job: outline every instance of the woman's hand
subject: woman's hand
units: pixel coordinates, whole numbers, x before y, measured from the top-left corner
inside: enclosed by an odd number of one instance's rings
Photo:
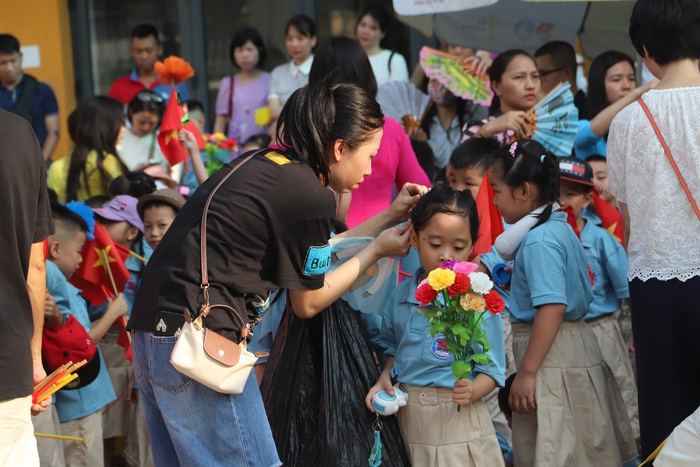
[[[659,83],[659,80],[653,80],[643,85],[638,87],[633,91],[637,94],[637,98],[641,96],[648,91],[657,87]]]
[[[405,183],[401,190],[389,208],[392,213],[393,220],[397,223],[407,221],[411,210],[419,200],[421,196],[427,193],[430,189],[425,186],[411,183]]]
[[[462,407],[465,407],[470,404],[473,395],[474,389],[473,381],[463,378],[456,381],[454,386],[453,395],[453,399],[454,403]]]
[[[483,137],[490,137],[495,134],[504,133],[508,131],[513,131],[518,139],[527,138],[531,137],[528,125],[534,125],[536,122],[523,111],[509,111],[499,117],[484,124],[477,134]]]
[[[407,134],[408,137],[413,140],[426,142],[428,138],[424,130],[419,127],[414,127],[416,128],[411,128]]]
[[[493,62],[490,56],[486,55],[482,56],[475,56],[466,58],[462,61],[462,65],[463,69],[469,73],[477,76],[481,76],[485,75]]]
[[[535,398],[536,376],[533,374],[518,372],[512,384],[509,399],[509,404],[513,412],[520,414],[530,414],[537,409]]]
[[[380,257],[395,256],[400,256],[402,257],[407,255],[410,247],[410,227],[411,223],[410,220],[404,224],[383,231],[370,245],[374,248],[376,256]]]
[[[375,394],[383,390],[387,391],[390,395],[394,395],[394,389],[392,385],[389,377],[383,372],[380,376],[377,382],[369,391],[365,399],[365,403],[368,409],[374,413],[376,413],[375,409],[372,406],[372,400]]]

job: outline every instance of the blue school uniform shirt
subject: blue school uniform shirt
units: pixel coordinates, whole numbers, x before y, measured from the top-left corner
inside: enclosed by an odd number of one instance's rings
[[[101,365],[99,374],[93,382],[83,388],[71,390],[62,389],[55,394],[55,405],[59,420],[63,422],[83,418],[96,412],[115,400],[116,398],[106,365],[98,346],[95,358],[99,358]],[[71,313],[88,333],[92,327],[89,319],[85,300],[79,295],[80,291],[69,283],[55,264],[47,260],[46,265],[47,277],[46,286],[48,291],[54,298],[62,314],[66,317]]]
[[[394,357],[394,365],[391,371],[391,376],[403,384],[410,386],[454,388],[455,379],[451,367],[454,359],[445,346],[440,334],[433,338],[429,331],[429,321],[416,310],[421,305],[415,297],[415,293],[424,270],[420,268],[414,274],[413,278],[402,281],[393,292],[384,309],[383,314],[380,341],[386,348],[385,355]],[[503,336],[503,323],[501,317],[486,312],[482,327],[486,333],[487,339],[492,348],[486,352],[492,360],[486,365],[475,364],[471,377],[472,381],[478,373],[488,374],[500,388],[505,385],[505,356]],[[480,346],[473,346],[474,353],[481,353],[484,349]]]
[[[123,295],[128,307],[127,316],[130,316],[136,294],[138,290],[138,286],[140,282],[142,272],[146,265],[140,260],[130,254],[125,263],[125,265],[131,274],[131,278],[127,282],[124,288]],[[146,241],[145,237],[142,236],[141,243],[143,254],[144,259],[149,260],[153,252],[153,250]]]
[[[546,222],[527,233],[516,255],[511,283],[510,321],[514,323],[533,322],[537,313],[537,307],[548,304],[566,304],[564,320],[571,321],[583,318],[586,314],[593,299],[593,293],[588,272],[587,261],[582,244],[567,221],[567,215],[563,212],[553,212]]]
[[[574,147],[576,158],[584,159],[590,155],[597,154],[606,157],[606,153],[607,143],[604,137],[599,137],[592,132],[590,128],[590,120],[579,120],[578,125],[578,132],[574,142]]]
[[[584,319],[589,320],[613,313],[619,309],[621,300],[629,297],[629,286],[627,278],[628,264],[626,253],[620,243],[613,238],[611,234],[602,227],[602,221],[594,214],[589,212],[584,216],[587,221],[585,226],[581,232],[581,239],[594,282],[593,289],[594,298]]]

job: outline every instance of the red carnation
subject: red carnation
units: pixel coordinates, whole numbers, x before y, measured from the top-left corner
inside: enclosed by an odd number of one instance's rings
[[[498,314],[504,311],[505,307],[505,304],[499,293],[494,290],[491,290],[484,296],[487,310],[494,315]]]
[[[456,274],[454,283],[446,289],[450,297],[454,297],[461,293],[466,293],[470,286],[470,281],[467,275],[463,274]]]
[[[419,286],[415,294],[416,299],[420,302],[421,306],[425,306],[433,301],[437,298],[438,293],[439,292],[435,291],[427,282]]]

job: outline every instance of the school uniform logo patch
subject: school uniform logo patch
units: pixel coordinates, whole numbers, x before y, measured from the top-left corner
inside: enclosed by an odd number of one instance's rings
[[[432,354],[437,358],[441,360],[445,360],[451,358],[452,356],[451,352],[447,348],[445,339],[442,334],[438,334],[431,343],[430,349]]]
[[[329,243],[323,246],[314,246],[310,247],[306,255],[303,272],[304,274],[309,276],[325,274],[331,263],[331,247]]]

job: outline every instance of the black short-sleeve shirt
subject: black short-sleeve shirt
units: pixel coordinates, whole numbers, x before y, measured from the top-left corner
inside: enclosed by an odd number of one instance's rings
[[[244,295],[266,298],[273,289],[311,290],[321,288],[330,259],[329,240],[335,217],[335,198],[331,191],[322,185],[312,169],[307,164],[300,162],[292,151],[270,150],[258,154],[233,173],[212,197],[207,222],[207,255],[211,304],[231,304],[246,319]],[[202,303],[200,253],[200,228],[203,209],[207,198],[215,186],[232,167],[244,160],[242,156],[220,170],[199,187],[181,210],[151,257],[144,271],[132,311],[129,327],[136,330],[155,331],[157,311],[182,313],[184,308],[197,312]],[[239,328],[221,312],[212,312],[207,319],[207,326],[227,334]]]
[[[0,376],[0,401],[23,397],[32,393],[33,383],[32,359],[30,343],[34,330],[33,315],[26,282],[27,278],[32,244],[40,242],[54,232],[46,184],[47,173],[42,153],[33,129],[25,119],[0,109]]]

